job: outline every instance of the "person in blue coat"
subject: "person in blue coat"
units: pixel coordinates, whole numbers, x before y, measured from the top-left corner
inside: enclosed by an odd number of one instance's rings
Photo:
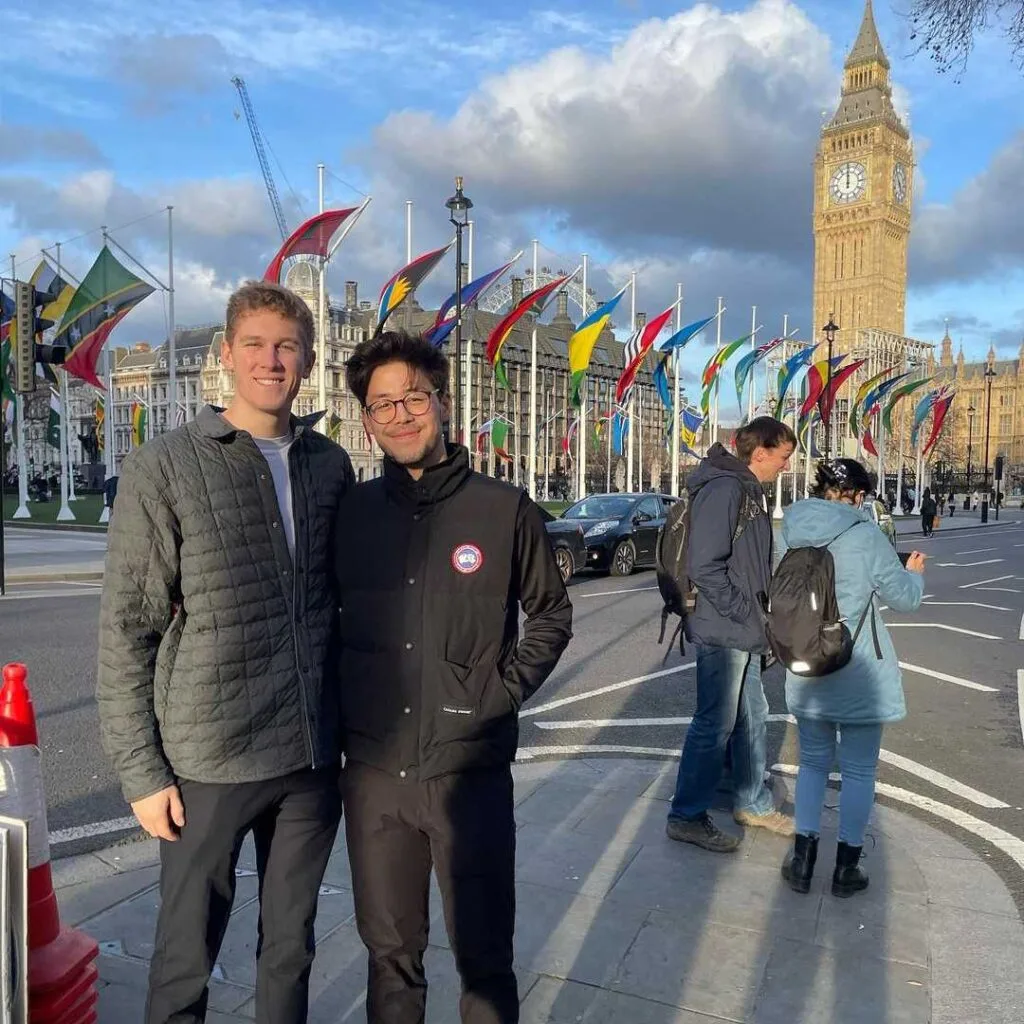
[[[860,631],[850,662],[829,675],[810,679],[786,673],[786,701],[797,721],[801,760],[796,784],[794,845],[782,867],[783,877],[796,892],[808,893],[816,859],[821,815],[829,773],[838,757],[842,780],[837,856],[832,885],[832,895],[847,897],[868,887],[868,875],[859,865],[864,836],[873,801],[878,758],[884,724],[901,720],[907,714],[900,669],[893,642],[877,611],[882,602],[897,612],[917,611],[922,601],[924,556],[915,551],[907,558],[906,567],[861,503],[874,489],[873,475],[854,459],[838,459],[819,463],[812,497],[787,507],[782,523],[782,549],[828,546],[835,565],[835,588],[840,614],[852,630],[871,600],[876,601],[877,636],[882,657],[878,658],[870,626]]]

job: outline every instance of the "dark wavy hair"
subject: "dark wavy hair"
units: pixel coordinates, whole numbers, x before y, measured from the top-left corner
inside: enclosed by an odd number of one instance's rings
[[[381,366],[391,363],[403,363],[426,374],[440,398],[448,393],[449,367],[447,358],[443,351],[421,337],[400,331],[382,333],[367,339],[356,346],[346,366],[346,383],[361,405],[365,406],[368,389],[373,372]]]
[[[840,458],[831,460],[822,460],[817,464],[814,485],[811,492],[813,497],[824,498],[835,495],[842,499],[853,500],[858,493],[874,493],[876,481],[875,475],[855,459]]]

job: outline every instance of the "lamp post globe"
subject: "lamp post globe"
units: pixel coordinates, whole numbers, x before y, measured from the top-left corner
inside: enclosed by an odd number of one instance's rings
[[[462,377],[462,338],[461,329],[462,307],[462,234],[468,224],[469,212],[474,203],[463,193],[463,177],[458,175],[455,179],[455,193],[444,203],[450,214],[449,219],[456,231],[456,275],[455,298],[455,369],[451,391],[451,419],[449,425],[449,437],[458,441],[460,437],[460,384]],[[466,437],[463,441],[468,445],[469,441]]]
[[[967,458],[966,480],[965,484],[966,498],[965,508],[969,508],[969,504],[971,493],[972,459],[973,421],[975,415],[977,411],[972,402],[967,408],[966,413],[968,420],[968,435]]]

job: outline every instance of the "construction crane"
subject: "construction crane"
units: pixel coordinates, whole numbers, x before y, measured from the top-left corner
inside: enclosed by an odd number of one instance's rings
[[[279,195],[270,168],[261,134],[244,80],[238,75],[230,80],[239,93],[245,117],[263,176],[266,188],[282,240],[286,239],[289,233]]]

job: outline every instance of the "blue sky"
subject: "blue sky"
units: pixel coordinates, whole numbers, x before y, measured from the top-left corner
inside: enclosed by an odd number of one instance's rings
[[[538,237],[545,264],[570,267],[583,249],[592,254],[597,291],[608,293],[639,267],[638,306],[653,313],[670,303],[681,280],[694,318],[724,295],[739,334],[755,303],[772,331],[785,311],[806,337],[810,313],[810,175],[818,126],[837,101],[842,60],[860,25],[861,0],[769,0],[692,5],[652,0],[608,0],[515,6],[475,1],[354,3],[182,0],[158,12],[128,0],[51,1],[44,15],[2,0],[6,66],[0,78],[0,252],[16,252],[27,273],[41,246],[85,235],[63,247],[69,266],[84,273],[106,222],[122,244],[163,277],[166,265],[164,205],[175,204],[178,324],[215,321],[235,283],[260,272],[275,248],[275,230],[231,75],[242,75],[248,84],[291,224],[316,209],[316,163],[328,164],[328,204],[343,205],[371,193],[375,203],[340,251],[328,279],[334,293],[351,277],[371,299],[405,256],[404,200],[415,202],[415,250],[442,243],[448,229],[442,204],[459,172],[476,204],[476,268],[499,262]],[[907,332],[937,342],[948,317],[952,335],[976,358],[994,341],[1004,356],[1015,355],[1024,335],[1024,81],[997,32],[981,39],[959,84],[912,50],[904,0],[877,0],[876,19],[893,68],[898,106],[909,115],[918,160]],[[117,342],[160,338],[165,312],[156,296],[117,329]],[[441,278],[424,288],[423,302],[440,298]]]

